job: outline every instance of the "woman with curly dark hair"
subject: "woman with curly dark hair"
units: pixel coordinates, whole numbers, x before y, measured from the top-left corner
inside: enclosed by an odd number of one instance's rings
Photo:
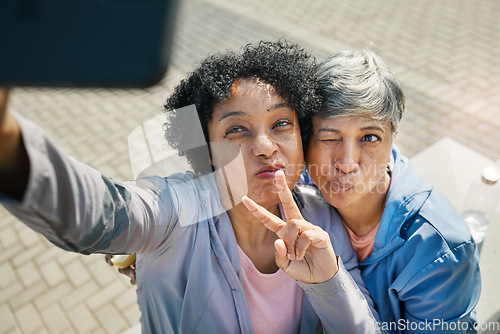
[[[183,145],[194,135],[178,124],[185,106],[195,105],[209,149],[204,162],[194,150],[185,152],[195,171],[164,177],[150,177],[123,183],[106,177],[62,153],[39,128],[21,117],[9,114],[4,106],[0,111],[0,138],[8,138],[0,143],[0,160],[2,204],[25,223],[63,249],[84,253],[137,253],[137,290],[143,333],[311,333],[318,329],[328,332],[351,333],[377,331],[367,295],[357,268],[356,255],[341,224],[330,225],[332,209],[308,188],[294,187],[303,169],[304,160],[299,122],[319,106],[312,58],[298,46],[284,42],[262,42],[256,46],[246,46],[241,54],[230,52],[209,57],[177,87],[166,103],[166,109],[177,109],[166,127],[166,138],[173,147]],[[245,195],[287,222],[276,224],[272,221],[261,223],[240,200]],[[20,182],[19,188],[3,187],[5,179],[14,177]],[[319,222],[319,227],[307,221]]]

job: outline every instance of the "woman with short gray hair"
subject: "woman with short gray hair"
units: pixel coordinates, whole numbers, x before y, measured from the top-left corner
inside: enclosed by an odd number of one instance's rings
[[[421,177],[393,143],[404,110],[405,98],[399,83],[380,58],[373,51],[343,51],[330,55],[317,65],[323,107],[312,116],[306,160],[310,176],[329,204],[336,208],[357,253],[362,276],[371,294],[382,322],[382,329],[391,332],[443,332],[464,333],[473,328],[474,321],[471,316],[480,296],[480,280],[478,251],[466,224],[444,195]]]

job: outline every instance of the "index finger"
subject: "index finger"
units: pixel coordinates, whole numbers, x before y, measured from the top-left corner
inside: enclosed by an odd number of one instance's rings
[[[283,220],[273,214],[246,196],[243,195],[242,202],[252,214],[264,224],[268,229],[277,234],[281,238],[283,233],[280,233],[281,228],[287,224]]]
[[[278,193],[287,221],[294,219],[303,219],[300,211],[294,200],[292,193],[288,187],[286,181],[286,177],[283,171],[280,170],[275,173],[275,179],[277,184],[280,189]]]

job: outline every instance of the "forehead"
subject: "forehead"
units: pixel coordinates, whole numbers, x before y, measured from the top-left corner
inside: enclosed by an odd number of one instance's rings
[[[292,111],[294,111],[276,91],[272,85],[257,79],[239,79],[231,86],[231,97],[224,101],[219,102],[214,105],[213,115],[215,119],[222,117],[228,112],[232,112],[233,115],[251,115],[260,111],[271,111],[283,108],[288,108]]]
[[[345,131],[352,131],[356,130],[360,131],[371,130],[378,130],[389,133],[391,132],[391,126],[390,122],[377,120],[370,117],[364,116],[337,116],[326,118],[321,118],[314,115],[312,119],[313,125],[313,131],[318,131],[322,130],[327,129],[335,130],[340,132]]]
[[[275,88],[271,84],[267,83],[262,80],[258,78],[252,78],[248,79],[237,79],[232,85],[230,89],[231,93],[231,96],[245,95],[249,93],[258,93],[266,95],[270,97],[273,94],[277,95]]]

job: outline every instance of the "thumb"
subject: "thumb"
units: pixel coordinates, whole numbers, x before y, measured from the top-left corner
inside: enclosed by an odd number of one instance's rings
[[[277,266],[283,270],[288,267],[289,263],[290,260],[288,259],[287,252],[287,248],[284,241],[281,239],[277,239],[274,244],[275,248],[275,261]]]

